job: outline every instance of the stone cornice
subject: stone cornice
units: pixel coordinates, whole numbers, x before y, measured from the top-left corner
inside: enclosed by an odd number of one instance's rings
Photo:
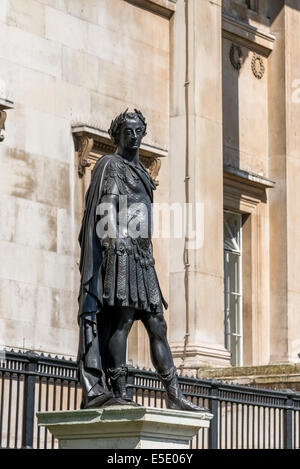
[[[224,207],[229,209],[234,208],[250,213],[254,212],[260,203],[265,203],[267,199],[266,190],[275,187],[275,183],[260,175],[248,172],[229,166],[224,166]]]
[[[223,13],[222,17],[222,21],[223,37],[239,43],[240,44],[252,49],[265,56],[269,56],[273,49],[276,38],[274,35],[264,30],[256,28],[225,13]]]
[[[227,177],[251,186],[260,187],[258,188],[265,189],[274,188],[276,183],[268,179],[261,175],[252,172],[248,172],[234,167],[233,166],[225,165],[224,168],[224,172]]]
[[[170,19],[174,13],[176,9],[176,4],[177,0],[123,0],[125,1],[143,9],[147,10],[164,17]]]

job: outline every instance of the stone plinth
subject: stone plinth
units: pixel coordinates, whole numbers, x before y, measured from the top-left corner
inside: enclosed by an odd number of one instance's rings
[[[142,407],[122,406],[113,406],[100,409],[81,410],[73,411],[41,412],[37,414],[39,426],[46,426],[51,433],[59,440],[59,449],[184,449],[189,449],[190,442],[200,429],[209,427],[209,423],[213,416],[207,412],[191,412]]]

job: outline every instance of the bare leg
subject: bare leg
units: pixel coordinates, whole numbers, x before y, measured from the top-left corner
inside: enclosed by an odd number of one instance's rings
[[[134,310],[129,308],[117,308],[111,311],[111,322],[112,326],[111,333],[110,337],[108,341],[108,346],[109,364],[110,368],[118,368],[126,363],[126,351],[127,341],[128,335],[132,327],[134,320]]]
[[[156,313],[146,313],[143,315],[141,315],[143,323],[149,335],[151,356],[152,362],[154,366],[158,373],[163,374],[169,371],[174,365],[173,359],[167,338],[167,326],[166,322],[162,313],[154,314]]]

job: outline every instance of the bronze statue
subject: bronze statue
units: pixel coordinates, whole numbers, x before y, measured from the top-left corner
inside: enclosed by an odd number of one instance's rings
[[[92,173],[91,183],[86,195],[85,210],[79,240],[81,247],[81,257],[80,261],[81,283],[79,298],[79,316],[80,334],[78,360],[79,364],[79,377],[83,392],[83,408],[97,407],[118,404],[136,405],[128,396],[126,390],[126,347],[128,335],[135,320],[142,320],[149,336],[152,362],[166,390],[168,408],[190,410],[202,410],[184,397],[179,387],[178,379],[166,335],[167,328],[162,307],[168,308],[160,288],[154,265],[151,237],[151,210],[155,185],[148,172],[139,159],[139,148],[146,133],[147,124],[141,112],[137,110],[132,114],[126,110],[112,122],[109,133],[117,148],[114,154],[103,156],[96,164]]]

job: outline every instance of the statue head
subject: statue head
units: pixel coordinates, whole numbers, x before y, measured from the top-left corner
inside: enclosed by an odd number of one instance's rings
[[[108,132],[113,142],[118,146],[127,150],[137,150],[139,147],[143,138],[146,134],[146,130],[147,126],[145,118],[141,112],[137,109],[133,112],[128,112],[128,108],[124,113],[122,113],[118,116],[112,121],[111,126]]]

